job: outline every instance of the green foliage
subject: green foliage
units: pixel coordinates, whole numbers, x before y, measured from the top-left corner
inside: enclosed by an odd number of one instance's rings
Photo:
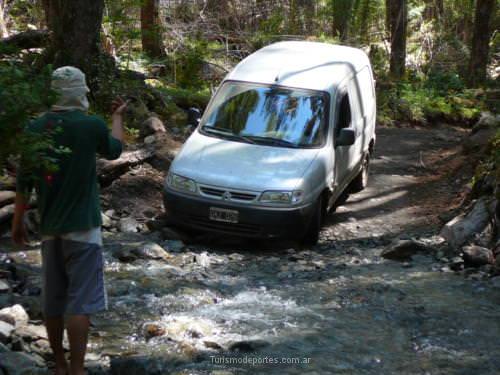
[[[436,73],[429,77],[419,78],[415,77],[411,80],[392,85],[388,83],[381,83],[377,92],[379,123],[389,125],[395,122],[408,122],[425,125],[429,122],[440,122],[460,123],[464,125],[468,125],[478,118],[485,105],[480,98],[476,97],[475,91],[465,89],[463,83],[457,75],[451,75],[444,73]]]
[[[56,167],[55,158],[59,154],[68,150],[54,148],[52,140],[53,133],[35,134],[23,130],[32,118],[48,108],[56,99],[55,93],[50,90],[51,66],[45,67],[42,72],[37,72],[12,61],[0,61],[0,137],[2,144],[0,148],[0,169],[4,168],[8,160],[19,162],[22,156],[23,169],[29,175],[40,169],[49,172],[54,171]]]
[[[173,65],[174,75],[174,82],[182,88],[201,88],[206,84],[203,80],[202,73],[204,62],[208,54],[208,43],[203,40],[188,40],[183,46],[181,50],[171,54],[171,61]]]

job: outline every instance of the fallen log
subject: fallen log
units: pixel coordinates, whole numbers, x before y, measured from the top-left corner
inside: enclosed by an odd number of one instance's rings
[[[0,191],[0,208],[10,204],[14,203],[15,198],[16,194],[14,191]]]
[[[0,49],[21,49],[40,48],[44,47],[48,44],[49,38],[49,30],[29,30],[24,32],[23,32],[10,36],[6,38],[0,39]]]
[[[4,207],[0,208],[0,224],[6,223],[12,219],[14,213],[14,209],[15,205],[13,204],[11,204]]]
[[[99,159],[97,162],[97,172],[100,184],[104,187],[109,185],[116,179],[127,172],[130,168],[140,164],[150,159],[154,156],[154,150],[149,148],[140,150],[123,152],[120,158],[115,160],[111,160]]]

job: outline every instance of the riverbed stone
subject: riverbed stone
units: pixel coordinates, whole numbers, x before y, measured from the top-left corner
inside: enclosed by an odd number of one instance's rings
[[[121,218],[119,222],[119,228],[121,232],[128,233],[136,233],[140,230],[139,229],[141,226],[134,218],[130,217],[124,217],[126,218]]]
[[[46,328],[42,325],[33,325],[24,325],[17,327],[13,333],[13,335],[19,337],[28,342],[35,341],[38,339],[43,339],[47,340],[48,338]]]
[[[162,375],[168,373],[166,370],[167,363],[163,359],[150,357],[151,356],[131,356],[127,357],[122,357],[112,358],[110,364],[111,375]]]
[[[143,332],[146,339],[149,339],[153,337],[161,336],[165,335],[166,331],[164,327],[157,323],[145,323],[143,327]]]
[[[6,293],[10,290],[10,286],[7,280],[0,279],[0,293]]]
[[[17,304],[10,307],[4,308],[0,310],[0,320],[2,320],[12,324],[16,326],[20,326],[28,323],[29,317],[23,306]]]
[[[488,264],[494,264],[494,259],[493,252],[489,249],[474,245],[466,246],[462,249],[463,253],[463,257],[466,264],[473,266],[480,266]]]
[[[7,343],[7,342],[11,336],[13,331],[14,331],[15,327],[13,324],[8,323],[4,321],[0,321],[0,342]]]
[[[237,341],[230,344],[228,349],[231,351],[248,352],[253,352],[255,351],[263,348],[270,345],[270,343],[264,340],[258,339],[254,340],[247,340]]]
[[[47,373],[45,369],[38,368],[37,363],[33,357],[25,353],[19,352],[7,351],[9,352],[0,352],[0,369],[3,370],[3,373],[9,375],[29,375],[42,374]]]
[[[429,254],[434,253],[435,249],[431,247],[419,242],[415,240],[397,239],[387,248],[382,251],[381,256],[387,259],[402,261],[407,260],[411,258],[418,253]]]
[[[144,244],[136,248],[132,249],[132,254],[136,255],[137,257],[145,259],[164,260],[171,258],[171,255],[162,247],[158,244],[153,242],[147,242]]]

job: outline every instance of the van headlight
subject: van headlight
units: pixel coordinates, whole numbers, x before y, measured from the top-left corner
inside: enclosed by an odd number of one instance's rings
[[[263,203],[282,204],[296,204],[302,201],[304,195],[303,191],[266,191],[261,194],[259,201]]]
[[[168,173],[167,178],[167,186],[175,190],[194,194],[197,192],[196,183],[194,180],[185,177],[172,173]]]

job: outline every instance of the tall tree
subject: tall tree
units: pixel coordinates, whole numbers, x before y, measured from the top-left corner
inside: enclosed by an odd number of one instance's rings
[[[66,65],[70,65],[75,66],[83,70],[88,76],[95,76],[98,68],[96,61],[101,52],[100,47],[100,34],[104,5],[104,0],[89,0],[85,1],[75,0],[43,0],[47,24],[52,33],[50,46],[48,50],[48,57],[53,62],[55,67]]]
[[[469,67],[469,84],[472,86],[476,86],[484,82],[487,76],[487,69],[489,50],[489,43],[492,32],[490,25],[495,9],[495,0],[477,0],[475,14],[474,29],[473,33]]]
[[[3,38],[8,37],[8,32],[5,19],[5,5],[6,5],[4,0],[0,0],[0,38]]]
[[[159,57],[164,54],[163,43],[162,45],[161,21],[159,15],[159,0],[142,0],[141,7],[141,32],[142,48],[145,53],[151,57]]]
[[[351,18],[352,9],[353,3],[351,0],[332,0],[333,10],[333,30],[334,36],[338,36],[341,41],[346,41],[348,37],[349,26],[349,22]]]
[[[406,51],[407,27],[408,12],[407,5],[407,0],[386,0],[387,12],[389,16],[390,38],[391,44],[390,67],[390,72],[392,77],[398,79],[404,76],[405,71]]]

